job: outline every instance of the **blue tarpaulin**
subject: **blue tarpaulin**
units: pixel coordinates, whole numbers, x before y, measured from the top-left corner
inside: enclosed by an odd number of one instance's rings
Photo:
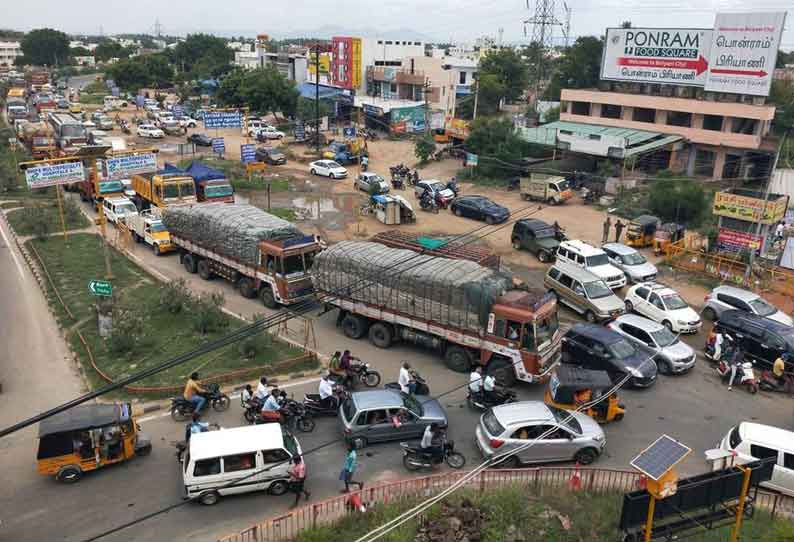
[[[225,173],[220,170],[216,170],[198,162],[191,162],[191,164],[186,168],[185,173],[195,179],[193,180],[199,181],[225,179],[226,177]]]

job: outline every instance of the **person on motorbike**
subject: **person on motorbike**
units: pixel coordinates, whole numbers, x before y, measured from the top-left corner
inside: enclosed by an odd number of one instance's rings
[[[785,371],[785,361],[788,356],[784,353],[777,357],[773,364],[772,373],[778,384],[782,386],[786,384]]]
[[[194,404],[194,413],[200,413],[207,401],[205,397],[201,394],[207,393],[207,390],[201,386],[199,379],[199,372],[193,372],[187,381],[183,392],[183,396],[185,400]]]
[[[361,159],[361,170],[366,172],[367,170],[368,172],[368,167],[369,161],[368,156],[364,155]]]
[[[483,387],[485,401],[491,403],[500,403],[504,400],[504,396],[498,388],[494,377],[487,373],[483,379],[482,387]]]
[[[730,377],[728,385],[728,390],[731,391],[733,382],[735,378],[736,374],[743,362],[744,357],[744,353],[742,348],[740,344],[736,344],[730,359]]]
[[[411,365],[406,361],[404,361],[400,369],[398,379],[398,383],[400,386],[402,393],[408,394],[412,394],[415,392],[416,384],[411,373]]]
[[[334,388],[328,374],[326,372],[320,380],[318,393],[320,397],[320,404],[325,408],[331,409],[336,407],[337,400],[334,394]]]
[[[432,423],[426,427],[421,440],[420,447],[424,453],[430,454],[431,462],[435,464],[438,459],[443,455],[443,449],[441,445],[442,435],[439,427],[437,423]]]
[[[329,361],[328,370],[330,374],[343,380],[347,377],[347,373],[341,366],[341,352],[336,351]]]
[[[482,367],[478,365],[474,369],[470,374],[469,385],[469,389],[472,395],[479,395],[482,390]]]
[[[262,403],[265,401],[270,394],[270,389],[268,385],[267,378],[264,376],[262,376],[257,386],[257,389],[255,393],[255,398]]]
[[[352,368],[354,363],[360,362],[359,358],[352,356],[350,350],[345,350],[340,358],[339,365],[340,370],[345,372],[341,384],[349,389],[351,380],[354,376]]]
[[[414,185],[418,184],[419,180],[420,180],[418,170],[415,170],[413,174],[413,183]]]
[[[242,392],[241,397],[242,404],[245,406],[250,406],[255,399],[255,394],[251,385],[247,383]]]
[[[262,406],[260,413],[261,418],[267,422],[281,422],[281,415],[280,411],[281,407],[279,400],[280,393],[278,388],[273,388]]]

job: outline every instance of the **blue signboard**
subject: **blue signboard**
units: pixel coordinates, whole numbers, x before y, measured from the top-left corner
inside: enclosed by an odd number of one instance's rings
[[[466,153],[466,166],[477,166],[478,164],[478,154]]]
[[[206,129],[215,128],[242,128],[242,115],[238,112],[205,112],[203,120]]]
[[[346,127],[344,128],[343,129],[343,133],[344,137],[351,137],[351,138],[356,136],[356,128],[354,127]]]
[[[295,139],[300,141],[305,139],[305,126],[302,120],[295,123],[294,131]]]
[[[140,108],[144,107],[145,100],[144,96],[140,95],[139,95],[135,97],[136,106]]]
[[[111,92],[112,96],[117,97],[120,95],[120,88],[115,86],[111,88]]]
[[[241,150],[241,162],[243,163],[256,162],[256,152],[254,144],[241,144],[240,148]]]
[[[215,153],[221,154],[225,154],[225,145],[224,138],[212,138],[212,148]]]
[[[174,105],[173,108],[173,113],[175,118],[179,119],[183,118],[184,114],[184,110],[182,106],[180,105]]]

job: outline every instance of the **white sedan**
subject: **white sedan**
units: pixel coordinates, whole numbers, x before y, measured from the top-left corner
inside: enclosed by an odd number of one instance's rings
[[[634,286],[628,290],[624,301],[627,312],[636,312],[664,325],[671,331],[677,333],[697,333],[702,324],[699,314],[686,303],[675,290],[661,284],[653,282],[644,282]]]
[[[310,173],[313,175],[326,176],[332,179],[341,179],[347,177],[347,170],[339,164],[330,160],[320,160],[310,163]]]
[[[165,134],[163,131],[152,124],[140,124],[137,129],[137,134],[139,137],[152,138],[163,138]]]

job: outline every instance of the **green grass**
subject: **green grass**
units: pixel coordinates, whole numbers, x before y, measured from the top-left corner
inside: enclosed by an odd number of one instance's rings
[[[178,162],[178,167],[183,168],[188,167],[191,162],[195,161],[211,168],[223,171],[235,190],[266,190],[267,182],[259,176],[254,176],[252,181],[248,181],[248,174],[243,164],[237,161],[221,159],[205,159],[188,159]],[[286,176],[284,177],[268,177],[267,179],[271,184],[271,191],[275,192],[288,191],[292,177]],[[266,172],[269,172],[269,166],[266,166]]]
[[[104,105],[104,96],[108,95],[108,93],[94,94],[90,93],[82,92],[80,94],[79,103],[86,105]]]
[[[74,315],[74,319],[70,318],[53,295],[49,296],[52,309],[61,327],[68,330],[79,328],[93,352],[97,365],[114,380],[155,365],[219,337],[243,325],[239,320],[223,315],[226,327],[203,336],[194,330],[191,309],[187,307],[177,314],[172,314],[160,305],[161,283],[121,254],[109,247],[115,304],[132,308],[134,314],[144,317],[139,341],[131,351],[122,355],[111,353],[109,341],[98,336],[95,308],[96,299],[88,291],[88,283],[95,279],[104,279],[106,275],[102,247],[99,236],[91,234],[73,234],[66,243],[61,239],[36,240],[30,241],[44,262],[61,296]],[[242,356],[236,344],[191,360],[184,364],[141,381],[139,385],[157,386],[181,384],[192,371],[197,370],[205,377],[247,367],[265,365],[301,355],[301,351],[265,335],[261,342],[259,351],[253,359],[247,359]],[[68,333],[68,339],[83,364],[92,386],[96,387],[104,383],[90,365],[89,359],[76,333]]]
[[[271,208],[268,212],[271,214],[291,222],[294,222],[296,218],[295,210],[288,208]]]
[[[62,232],[63,228],[57,202],[53,200],[48,201],[44,200],[37,202],[21,202],[13,205],[18,206],[23,205],[27,208],[13,210],[7,214],[8,221],[18,235],[32,235],[37,233],[39,226],[43,230],[52,233]],[[88,219],[84,216],[73,202],[69,201],[64,204],[64,222],[67,230],[86,228],[91,225]],[[47,225],[42,227],[39,223],[43,223]]]

